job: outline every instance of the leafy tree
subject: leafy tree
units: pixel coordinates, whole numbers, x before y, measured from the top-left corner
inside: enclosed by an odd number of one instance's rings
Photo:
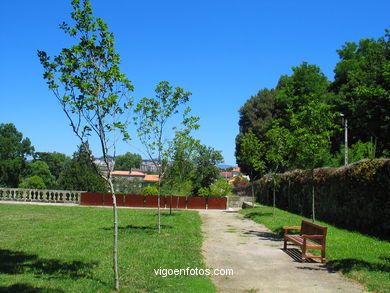
[[[318,66],[304,62],[299,67],[292,67],[293,74],[290,76],[285,75],[281,77],[277,85],[276,98],[276,104],[282,114],[286,114],[287,107],[292,107],[296,109],[307,103],[306,97],[311,96],[316,96],[320,101],[325,102],[331,99],[332,96],[328,90],[330,83],[322,72]],[[279,117],[283,119],[283,116]]]
[[[235,153],[238,165],[241,169],[242,172],[248,174],[254,172],[253,168],[248,161],[242,161],[240,158],[242,157],[241,152],[241,145],[243,137],[249,132],[255,134],[262,142],[265,138],[265,134],[270,127],[274,118],[277,114],[277,108],[275,96],[275,90],[262,89],[254,96],[247,100],[245,104],[239,110],[240,117],[239,122],[239,133],[236,138],[236,148]],[[267,161],[265,165],[268,165]]]
[[[351,144],[361,141],[369,141],[372,137],[377,143],[378,152],[381,153],[386,150],[390,150],[390,39],[390,32],[386,29],[386,36],[378,39],[361,39],[358,44],[353,42],[346,42],[338,52],[340,59],[335,68],[335,77],[332,87],[338,98],[333,102],[337,105],[337,110],[345,114],[348,119],[349,125],[349,140]]]
[[[164,185],[172,188],[168,194],[171,195],[171,204],[172,202],[172,195],[178,195],[184,196],[190,194],[192,190],[193,184],[191,180],[191,175],[194,169],[194,161],[196,154],[197,148],[200,144],[199,140],[195,139],[191,136],[191,132],[199,127],[199,117],[188,117],[189,112],[184,114],[181,128],[176,130],[174,138],[170,141],[168,151],[168,158],[170,162],[167,167],[166,174],[164,177]],[[170,213],[172,213],[172,206],[170,206]]]
[[[223,162],[223,158],[221,152],[214,149],[210,147],[200,144],[197,148],[197,152],[196,156],[194,160],[195,167],[192,173],[191,178],[193,184],[194,194],[198,194],[201,188],[209,188],[219,177],[219,170],[216,165]]]
[[[364,159],[376,159],[376,143],[371,141],[367,142],[361,142],[360,140],[354,144],[349,148],[348,153],[348,163],[352,163],[360,161]],[[331,157],[327,165],[331,167],[339,167],[344,165],[344,145],[341,145],[339,151],[335,155]]]
[[[36,152],[35,155],[36,159],[44,162],[48,165],[50,172],[55,178],[55,180],[58,180],[59,176],[63,169],[65,165],[72,158],[70,158],[66,155],[62,153],[54,152]]]
[[[46,162],[39,160],[32,162],[28,164],[28,177],[38,176],[42,179],[46,187],[50,189],[55,188],[55,179],[53,175],[51,173],[49,167]]]
[[[272,175],[273,181],[273,212],[275,215],[276,199],[276,188],[278,187],[279,181],[278,176],[277,178],[276,173],[282,170],[286,165],[288,161],[286,157],[291,147],[289,144],[293,141],[289,130],[283,126],[280,125],[280,119],[274,121],[270,130],[266,134],[267,139],[266,144],[266,158],[270,163],[270,167],[269,171]]]
[[[19,184],[19,188],[32,189],[45,189],[47,188],[45,184],[43,179],[39,176],[35,175],[33,176],[28,178],[23,182]]]
[[[143,194],[147,196],[158,195],[158,191],[157,187],[153,186],[148,186],[143,188]]]
[[[187,103],[191,94],[190,92],[185,92],[180,86],[173,89],[167,81],[161,81],[155,90],[156,95],[155,98],[143,98],[138,104],[134,112],[139,115],[135,119],[137,126],[137,130],[141,143],[145,146],[148,157],[156,167],[160,178],[158,188],[158,231],[161,232],[160,208],[161,180],[164,176],[166,169],[164,168],[169,156],[167,152],[169,148],[169,143],[165,136],[166,134],[167,122],[174,116],[180,112],[180,106]],[[191,109],[186,108],[183,113],[183,119],[192,119],[191,117],[187,117]]]
[[[291,133],[287,134],[286,140],[289,147],[289,153],[288,164],[290,168],[311,169],[312,173],[312,217],[315,221],[315,202],[314,179],[314,168],[322,166],[324,162],[324,159],[329,152],[330,148],[330,138],[337,129],[337,124],[333,123],[338,117],[339,113],[331,111],[331,106],[319,101],[315,98],[311,98],[306,105],[300,106],[298,112],[295,113],[290,110],[291,114],[291,119],[289,122],[292,129]]]
[[[27,161],[27,157],[32,155],[34,151],[34,148],[28,138],[23,138],[23,134],[17,130],[15,126],[11,123],[5,124],[1,123],[0,126],[0,186],[9,187],[17,187],[21,176],[26,169]]]
[[[210,186],[210,195],[213,196],[219,196],[219,197],[231,195],[232,192],[232,188],[230,184],[223,178],[222,178]]]
[[[246,165],[251,166],[249,173],[247,173],[250,177],[252,189],[252,204],[255,205],[254,186],[254,181],[260,177],[264,173],[265,169],[265,162],[264,160],[266,152],[264,143],[259,140],[255,134],[251,131],[247,132],[241,139],[241,152],[239,156],[238,155],[238,160]]]
[[[91,152],[88,147],[88,145],[83,145],[83,144],[79,146],[78,151],[73,154],[73,158],[66,164],[64,169],[61,173],[58,182],[59,188],[66,190],[73,190],[93,192],[107,192],[109,188],[107,183],[97,171],[97,167],[92,161],[90,157]]]
[[[86,0],[72,0],[73,11],[71,15],[75,26],[70,26],[65,22],[60,26],[63,31],[78,43],[69,48],[64,48],[52,61],[45,51],[37,51],[40,61],[45,70],[43,77],[59,102],[62,109],[68,118],[73,131],[80,140],[81,144],[86,146],[91,135],[95,135],[99,140],[103,157],[108,171],[101,175],[109,185],[113,200],[114,236],[113,262],[114,268],[115,289],[119,291],[119,278],[117,261],[118,235],[117,213],[115,191],[112,182],[112,166],[109,159],[111,150],[110,146],[115,143],[115,138],[109,135],[116,129],[120,131],[125,138],[129,138],[123,118],[126,110],[131,103],[128,93],[134,89],[131,83],[119,70],[120,56],[115,50],[113,34],[108,31],[108,27],[101,18],[94,18],[90,1]]]
[[[142,163],[142,158],[139,154],[135,154],[128,152],[123,155],[120,155],[116,156],[115,160],[115,164],[114,166],[115,170],[123,170],[130,171],[135,168],[140,168]]]

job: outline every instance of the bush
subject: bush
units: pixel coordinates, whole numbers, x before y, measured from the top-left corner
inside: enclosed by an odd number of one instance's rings
[[[149,187],[144,187],[143,190],[143,195],[148,196],[154,195],[158,195],[158,189],[154,186],[147,186]]]
[[[34,189],[46,189],[46,186],[42,178],[36,175],[36,176],[29,177],[28,179],[20,184],[19,183],[19,188]]]

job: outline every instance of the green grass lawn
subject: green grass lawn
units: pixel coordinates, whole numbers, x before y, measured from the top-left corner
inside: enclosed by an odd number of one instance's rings
[[[0,293],[9,292],[114,292],[112,261],[113,232],[112,225],[112,209],[105,208],[17,205],[0,204]],[[121,292],[215,292],[214,286],[208,278],[199,276],[162,277],[155,275],[154,269],[164,268],[168,269],[193,268],[204,268],[200,249],[202,241],[200,216],[195,212],[187,211],[177,211],[171,216],[166,212],[162,212],[162,232],[159,236],[156,229],[156,210],[147,210],[119,209],[119,268],[121,287]]]
[[[351,231],[340,229],[326,223],[317,220],[316,223],[327,226],[328,230],[326,248],[326,256],[328,261],[329,267],[342,272],[347,276],[358,281],[365,286],[368,290],[380,293],[390,292],[390,243],[387,241],[383,241]],[[300,226],[302,217],[276,208],[275,216],[273,216],[273,207],[261,207],[242,210],[241,213],[246,217],[263,224],[280,235],[283,235],[283,226]]]

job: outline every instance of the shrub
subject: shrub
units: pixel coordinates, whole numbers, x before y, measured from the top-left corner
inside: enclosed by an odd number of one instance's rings
[[[29,177],[28,179],[20,184],[19,183],[19,188],[34,189],[46,189],[46,186],[42,178],[41,177],[36,175],[36,176]]]
[[[144,187],[143,189],[143,193],[145,196],[158,195],[158,189],[154,186],[147,186],[149,187]]]

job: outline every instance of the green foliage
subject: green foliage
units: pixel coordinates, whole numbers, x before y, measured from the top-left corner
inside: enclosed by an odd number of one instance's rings
[[[34,148],[28,138],[23,138],[23,134],[17,130],[15,126],[11,123],[5,124],[1,123],[0,126],[0,186],[9,187],[18,187],[20,177],[24,174],[27,163],[27,157],[33,155]]]
[[[56,187],[55,180],[54,176],[51,173],[49,167],[46,162],[39,160],[28,163],[28,177],[32,177],[37,176],[43,180],[45,186],[49,189],[53,189]]]
[[[339,111],[345,114],[348,119],[349,125],[349,131],[351,144],[361,141],[369,141],[373,136],[376,140],[379,153],[390,149],[390,113],[390,37],[389,30],[385,36],[378,39],[361,39],[359,43],[347,42],[341,49],[337,50],[340,59],[335,68],[335,78],[332,88],[339,97],[335,102]]]
[[[117,170],[131,171],[131,169],[138,168],[140,168],[142,163],[142,158],[139,154],[135,154],[128,152],[123,155],[120,155],[116,156],[115,161],[114,169]]]
[[[223,178],[221,179],[220,179],[216,182],[210,186],[210,195],[213,196],[227,196],[232,194],[232,188],[230,184]]]
[[[158,188],[154,186],[148,186],[143,188],[143,195],[147,196],[158,195]]]
[[[70,158],[64,154],[56,152],[51,152],[53,153],[47,152],[36,152],[35,155],[36,159],[40,160],[46,163],[48,166],[51,174],[54,176],[55,180],[58,180],[60,174],[64,167],[66,163],[70,161]]]
[[[357,162],[366,159],[376,159],[376,144],[371,141],[367,142],[363,142],[359,141],[352,145],[348,150],[348,162],[351,163]],[[339,167],[344,164],[344,160],[345,154],[344,145],[342,144],[339,151],[333,156],[328,161],[327,165],[331,167]]]
[[[179,114],[180,106],[186,104],[189,100],[190,92],[185,92],[180,86],[173,89],[167,81],[161,81],[155,90],[156,95],[155,98],[143,98],[137,105],[135,112],[138,116],[134,118],[137,125],[137,132],[142,144],[146,147],[146,150],[149,157],[154,163],[158,170],[160,175],[163,173],[161,169],[162,165],[162,161],[167,159],[168,141],[164,136],[166,133],[167,122],[177,114]],[[183,113],[189,113],[191,109],[187,108]]]
[[[299,67],[292,67],[293,73],[291,76],[282,76],[279,81],[276,93],[276,99],[282,113],[289,107],[297,108],[307,103],[306,97],[311,96],[317,96],[322,101],[327,100],[327,96],[330,95],[327,90],[330,83],[329,82],[318,66],[303,62]]]
[[[251,130],[241,137],[240,153],[238,157],[237,157],[239,161],[245,165],[251,166],[250,173],[249,173],[251,180],[255,180],[260,175],[262,175],[265,170],[265,163],[264,159],[265,155],[265,147],[264,143],[259,140],[255,134]]]
[[[47,189],[47,188],[44,181],[40,176],[36,175],[33,176],[28,178],[23,182],[18,185],[19,188],[32,189]]]
[[[207,188],[219,178],[219,170],[216,165],[223,162],[223,158],[220,151],[215,150],[211,147],[203,145],[199,145],[197,149],[197,154],[194,160],[195,167],[193,171],[191,176],[193,184],[193,190],[194,194],[198,194],[200,188]]]
[[[250,162],[241,160],[242,154],[241,146],[243,137],[249,132],[251,132],[263,142],[266,133],[270,127],[273,120],[278,111],[275,98],[275,90],[262,89],[256,95],[247,100],[245,104],[239,110],[240,117],[239,122],[239,127],[240,131],[236,138],[236,148],[235,153],[238,165],[240,166],[242,172],[246,174],[256,173],[250,163]]]
[[[91,151],[83,145],[80,145],[79,150],[74,153],[72,160],[67,163],[63,171],[60,175],[58,182],[59,188],[67,190],[73,190],[95,192],[108,192],[108,187],[106,182],[99,173],[97,167],[92,161],[90,155]]]
[[[92,135],[96,135],[100,142],[104,159],[109,171],[112,169],[109,163],[109,146],[110,133],[116,129],[122,133],[124,139],[128,139],[127,123],[123,118],[132,102],[129,93],[134,89],[131,83],[119,69],[120,55],[115,51],[113,34],[108,31],[108,26],[99,18],[94,17],[90,2],[86,0],[81,2],[74,0],[72,4],[74,11],[71,15],[74,22],[73,27],[64,22],[60,27],[68,36],[79,42],[69,48],[62,49],[60,54],[51,59],[45,51],[38,51],[38,56],[44,69],[43,77],[59,102],[70,123],[73,131],[84,145],[88,145],[88,138]],[[111,171],[107,172],[107,180],[110,181]]]
[[[292,130],[289,136],[288,134],[287,142],[290,147],[290,156],[288,162],[290,168],[307,168],[312,169],[315,167],[322,166],[324,155],[330,151],[330,137],[337,130],[337,125],[334,121],[339,116],[337,112],[332,112],[332,107],[315,99],[310,99],[307,104],[299,107],[298,112],[291,112],[291,118],[289,122]]]

